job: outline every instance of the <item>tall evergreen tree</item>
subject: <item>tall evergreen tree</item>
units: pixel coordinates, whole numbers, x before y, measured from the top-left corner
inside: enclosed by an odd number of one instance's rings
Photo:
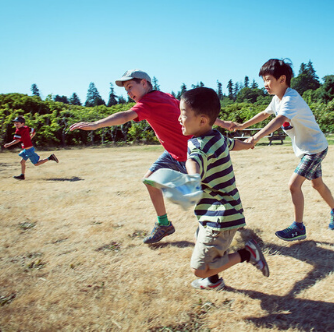
[[[247,88],[249,87],[249,77],[247,76],[245,76],[244,83],[244,87]]]
[[[109,107],[110,107],[117,104],[117,98],[116,100],[117,96],[114,93],[114,88],[112,83],[110,83],[110,88],[109,99],[107,105]]]
[[[54,101],[59,102],[60,102],[64,103],[69,104],[69,101],[67,97],[63,95],[64,96],[57,95],[54,97]]]
[[[251,89],[257,89],[258,88],[258,84],[256,83],[254,79],[253,79],[251,87]]]
[[[187,88],[184,82],[183,84],[182,82],[181,89],[178,93],[177,95],[177,99],[181,100],[180,99],[183,93],[187,91]]]
[[[69,103],[72,105],[76,105],[80,106],[82,105],[80,100],[77,94],[75,93],[73,93],[69,100]]]
[[[219,98],[221,100],[223,99],[222,84],[222,83],[217,80],[217,91],[216,91]]]
[[[160,84],[159,86],[158,81],[156,77],[153,77],[152,82],[153,91],[154,90],[160,91]]]
[[[232,101],[234,98],[234,86],[231,78],[228,82],[227,87],[228,92],[228,96]]]
[[[297,77],[291,79],[291,87],[296,90],[297,90],[300,95],[302,95],[305,91],[310,90],[315,90],[319,88],[320,84],[319,79],[313,67],[313,65],[311,61],[307,64],[302,63],[300,67],[299,73]]]
[[[34,96],[39,96],[40,98],[40,93],[38,88],[36,84],[32,84],[31,89],[33,97]]]
[[[92,107],[101,105],[105,105],[105,104],[104,100],[103,100],[93,82],[92,81],[89,85],[88,91],[87,94],[87,98],[85,104],[86,107]]]

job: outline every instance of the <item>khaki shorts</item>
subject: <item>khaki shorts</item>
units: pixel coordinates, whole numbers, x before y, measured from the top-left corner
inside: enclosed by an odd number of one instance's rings
[[[203,227],[200,223],[195,235],[196,237],[196,242],[193,253],[191,259],[191,268],[199,270],[205,270],[207,266],[211,269],[219,268],[229,262],[228,255],[228,250],[235,235],[237,229],[217,231],[209,227]]]

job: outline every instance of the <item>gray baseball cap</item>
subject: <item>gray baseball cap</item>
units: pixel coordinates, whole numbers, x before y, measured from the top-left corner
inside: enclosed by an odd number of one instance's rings
[[[134,70],[129,70],[123,74],[123,75],[120,79],[115,81],[116,85],[120,87],[123,87],[123,83],[126,81],[128,81],[136,78],[139,79],[145,79],[149,82],[151,83],[151,79],[149,75],[145,72],[138,69],[132,69]]]

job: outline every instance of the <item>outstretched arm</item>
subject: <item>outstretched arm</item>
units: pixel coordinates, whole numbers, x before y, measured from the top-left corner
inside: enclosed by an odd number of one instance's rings
[[[20,142],[20,140],[13,140],[12,142],[5,144],[4,143],[4,148],[7,148],[11,146]]]
[[[278,115],[276,118],[271,121],[261,130],[255,134],[252,138],[254,138],[255,143],[259,141],[262,138],[269,135],[271,133],[280,128],[284,122],[289,121],[288,118],[282,115]],[[249,140],[248,138],[247,142]]]
[[[217,118],[214,124],[228,130],[232,130],[231,127],[233,127],[234,123],[231,121],[224,121]]]
[[[198,163],[195,160],[191,159],[187,159],[185,166],[186,166],[187,173],[190,175],[199,174],[200,170]]]
[[[241,130],[249,127],[250,126],[263,121],[269,117],[270,115],[271,114],[264,112],[266,111],[262,111],[249,120],[243,123],[244,124],[237,123],[233,123],[232,127],[231,125],[231,130],[236,130],[240,129]]]
[[[70,131],[77,130],[75,129],[88,130],[95,130],[101,128],[123,124],[134,119],[138,116],[136,112],[131,110],[127,110],[129,111],[119,112],[111,115],[103,119],[93,122],[82,122],[76,123],[70,126]]]

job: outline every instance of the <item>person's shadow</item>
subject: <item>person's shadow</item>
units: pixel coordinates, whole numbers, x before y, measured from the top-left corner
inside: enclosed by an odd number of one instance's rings
[[[294,244],[289,247],[282,247],[275,244],[267,244],[263,247],[269,249],[269,254],[274,253],[295,258],[313,266],[313,268],[306,276],[301,274],[301,279],[296,281],[291,290],[286,295],[272,295],[250,290],[235,289],[228,286],[227,291],[243,293],[253,299],[260,300],[262,309],[267,311],[269,315],[262,317],[250,317],[246,318],[260,328],[275,328],[279,330],[286,330],[292,328],[301,331],[334,331],[334,303],[327,300],[333,300],[333,297],[326,297],[326,292],[324,292],[323,301],[319,301],[297,298],[299,294],[325,278],[334,271],[334,251],[318,247],[317,244],[334,245],[330,243],[310,241],[303,241]],[[282,280],[289,278],[289,267],[282,271]],[[333,285],[329,285],[329,294],[333,294]]]

